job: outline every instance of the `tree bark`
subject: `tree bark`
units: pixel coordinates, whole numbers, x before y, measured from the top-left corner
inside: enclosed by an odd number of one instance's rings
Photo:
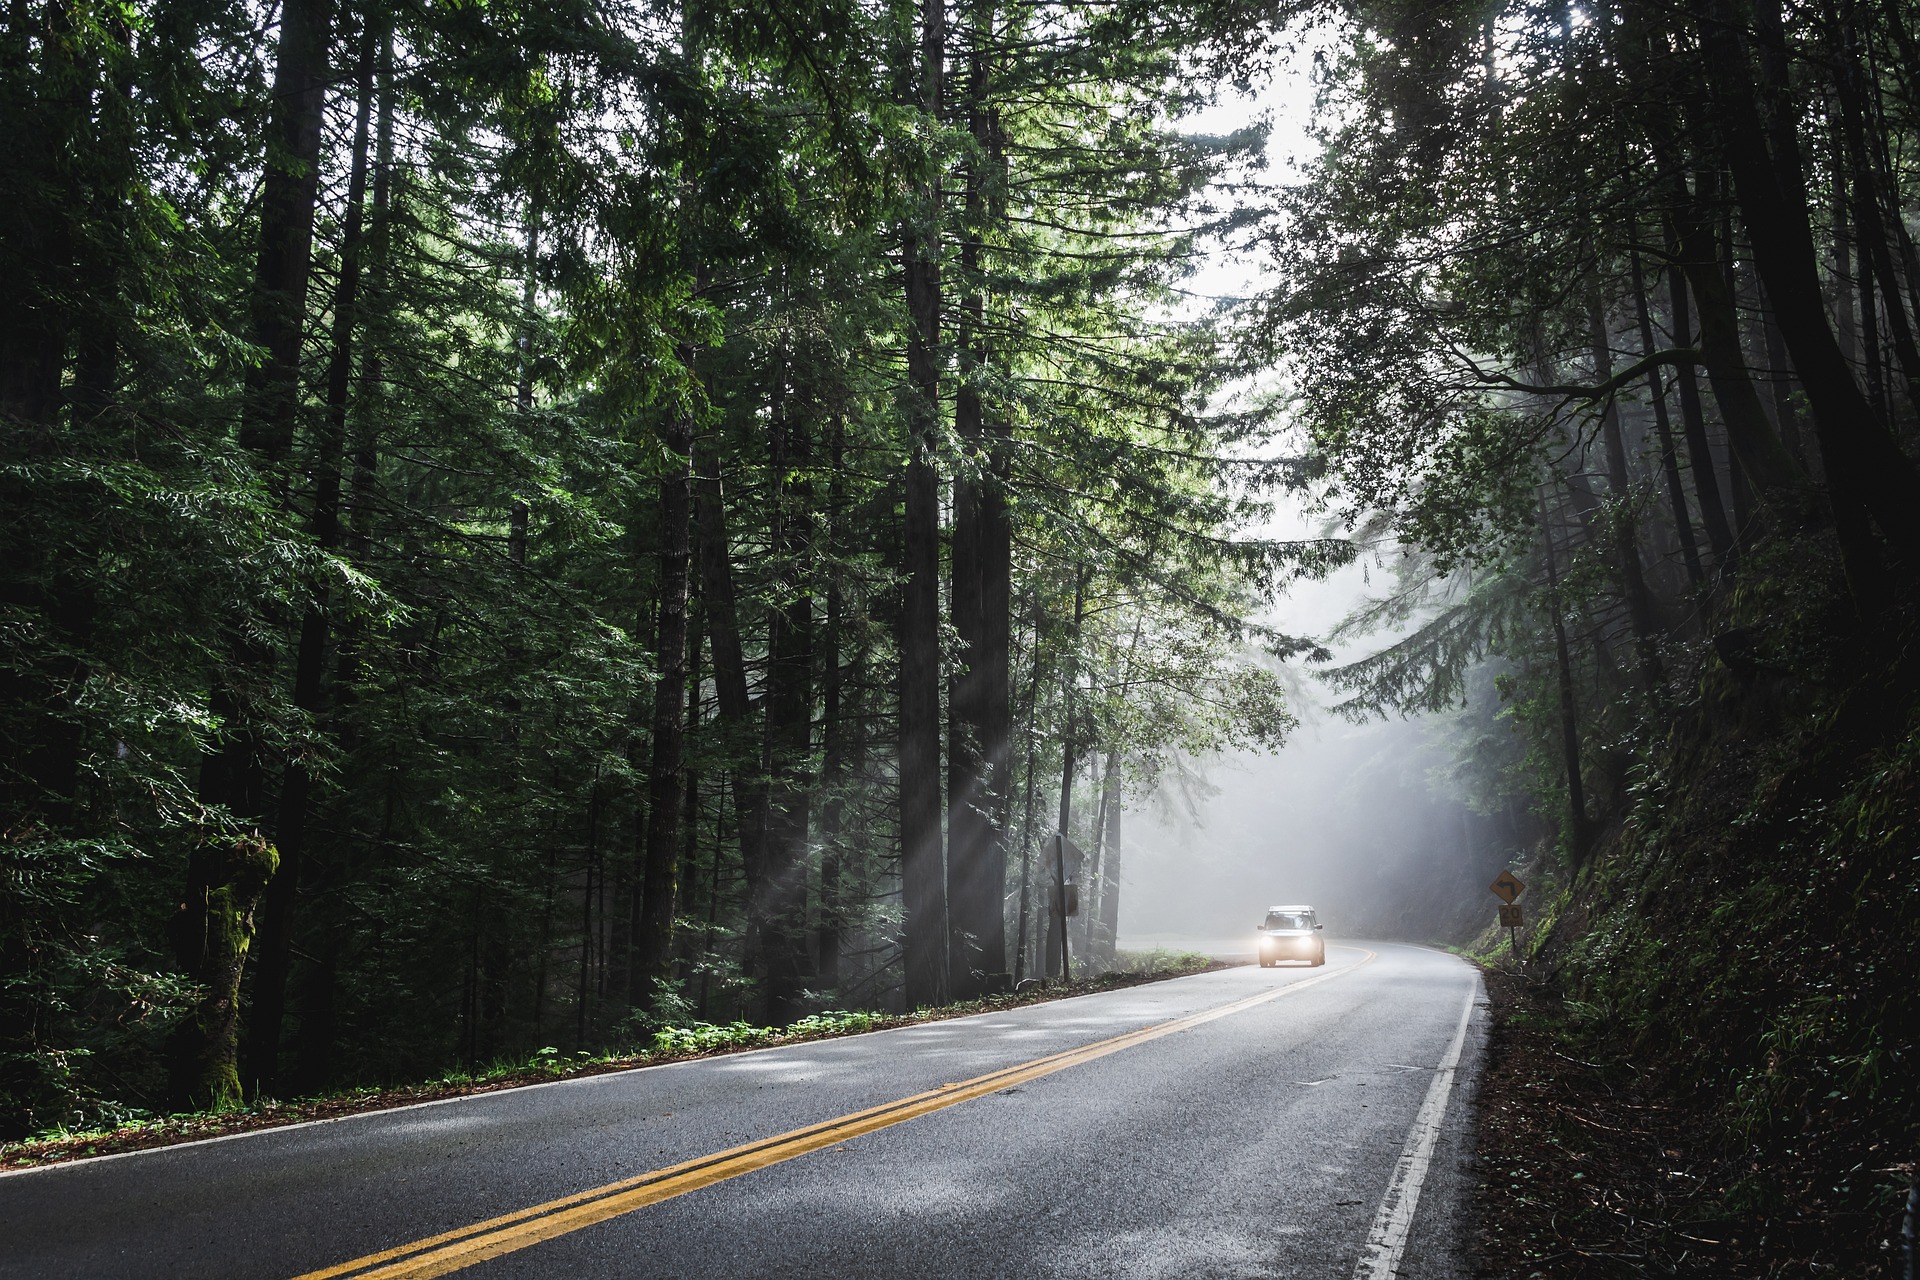
[[[1695,372],[1691,365],[1683,365],[1676,369],[1688,463],[1708,540],[1718,571],[1728,575],[1736,566],[1738,556],[1715,469]],[[1683,268],[1680,264],[1677,231],[1669,224],[1671,254],[1667,276],[1676,345],[1690,344],[1694,340],[1689,293]]]
[[[364,219],[377,60],[384,43],[384,31],[369,17],[362,34],[356,78],[357,104],[340,252],[341,266],[332,301],[332,325],[323,424],[313,449],[313,496],[307,531],[321,550],[330,554],[341,546],[341,480],[357,331],[360,285],[365,254]],[[275,828],[279,867],[263,896],[251,1006],[242,1056],[243,1076],[251,1093],[270,1097],[278,1086],[280,1052],[295,912],[304,871],[312,777],[304,749],[297,747],[284,764]],[[327,583],[315,581],[303,618],[296,652],[293,702],[316,726],[326,711],[323,677],[330,637]]]
[[[1544,563],[1547,582],[1547,600],[1555,642],[1556,669],[1563,761],[1567,782],[1569,813],[1568,846],[1573,865],[1578,868],[1586,859],[1589,826],[1580,756],[1580,741],[1576,699],[1570,653],[1560,597],[1551,523],[1543,494],[1539,505]]]
[[[648,816],[639,896],[641,909],[627,996],[634,1007],[651,1007],[671,973],[679,830],[687,781],[685,760],[689,583],[692,548],[692,463],[695,421],[691,406],[673,413],[662,439],[667,455],[667,469],[659,481],[660,542],[657,557],[657,661],[650,730],[651,750],[647,798]],[[696,355],[689,344],[681,348],[681,359],[691,370]]]
[[[301,347],[304,338],[328,78],[330,8],[326,0],[282,0],[269,139],[263,178],[258,248],[251,298],[252,331],[266,358],[248,372],[240,442],[267,465],[270,479],[284,495],[285,479],[273,474],[291,455],[297,423]]]
[[[1123,829],[1124,797],[1115,776],[1116,772],[1110,757],[1109,768],[1109,794],[1106,800],[1109,810],[1104,828],[1099,905],[1100,943],[1106,960],[1110,965],[1117,957],[1117,925],[1120,897],[1123,844]]]
[[[1064,710],[1062,736],[1062,764],[1057,831],[1049,846],[1053,887],[1046,951],[1048,976],[1071,980],[1071,959],[1069,953],[1064,840],[1071,821],[1073,780],[1077,765],[1077,687],[1080,634],[1083,617],[1086,571],[1084,565],[1076,565],[1074,604],[1064,666]]]
[[[1609,499],[1605,517],[1632,627],[1642,687],[1657,705],[1664,700],[1664,672],[1658,649],[1658,628],[1638,549],[1629,470],[1616,401],[1610,396],[1602,409],[1602,435],[1608,466]],[[1612,378],[1612,358],[1605,316],[1596,298],[1589,303],[1590,338],[1596,379],[1604,383]]]
[[[204,988],[190,1013],[175,1027],[170,1040],[170,1106],[176,1110],[220,1110],[239,1105],[244,1100],[238,1069],[239,1004],[241,980],[254,932],[254,913],[262,893],[275,874],[278,858],[272,846],[255,834],[236,837],[214,833],[190,855],[189,892],[169,926],[177,960],[183,972]]]
[[[938,1004],[946,1000],[948,949],[940,771],[939,491],[935,460],[939,425],[941,312],[940,295],[938,161],[929,154],[918,184],[916,207],[903,231],[905,298],[908,314],[907,462],[903,508],[901,608],[899,618],[899,775],[902,890],[905,910],[905,994],[908,1007]],[[945,13],[943,0],[923,0],[921,42],[921,107],[929,123],[940,118],[944,77]]]
[[[801,1015],[799,1000],[807,970],[806,900],[811,802],[812,604],[805,562],[810,552],[799,502],[789,488],[786,477],[808,468],[810,446],[803,422],[793,419],[783,391],[777,389],[769,430],[771,490],[770,544],[775,563],[775,600],[769,616],[766,717],[762,770],[768,785],[765,892],[752,909],[759,917],[757,931],[766,972],[766,1016],[768,1025],[785,1025]]]
[[[1705,578],[1679,467],[1663,383],[1657,367],[1648,370],[1649,389],[1662,470],[1677,541],[1689,579],[1697,592],[1703,585]],[[1645,280],[1639,255],[1633,252],[1630,256],[1631,277],[1643,356],[1652,354],[1656,349]]]

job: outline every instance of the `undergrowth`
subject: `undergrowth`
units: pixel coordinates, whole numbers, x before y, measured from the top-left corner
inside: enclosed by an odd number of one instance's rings
[[[1702,1184],[1688,1210],[1744,1226],[1741,1265],[1756,1274],[1799,1274],[1823,1266],[1858,1275],[1890,1265],[1920,1142],[1920,1091],[1915,1050],[1920,998],[1912,957],[1920,953],[1920,717],[1905,646],[1881,641],[1876,660],[1861,662],[1866,646],[1840,643],[1832,611],[1773,612],[1777,599],[1734,599],[1722,625],[1744,631],[1741,670],[1709,655],[1662,748],[1636,773],[1630,813],[1575,875],[1548,863],[1535,868],[1528,895],[1542,906],[1525,948],[1532,978],[1551,994],[1552,1030],[1564,1054],[1610,1072],[1593,1087],[1644,1091],[1674,1141],[1644,1143],[1644,1162],[1684,1147]],[[1608,1274],[1575,1260],[1528,1275]],[[1597,1169],[1624,1185],[1646,1169]],[[1481,957],[1492,960],[1505,935],[1480,939]]]
[[[897,1014],[869,1011],[827,1011],[810,1014],[782,1028],[737,1021],[724,1024],[699,1022],[656,1029],[640,1044],[600,1053],[581,1051],[569,1054],[547,1045],[524,1057],[502,1059],[447,1073],[429,1081],[389,1086],[368,1086],[297,1100],[260,1099],[220,1111],[132,1116],[106,1127],[54,1126],[20,1142],[0,1144],[0,1168],[17,1168],[202,1139],[222,1134],[330,1118],[413,1103],[759,1048],[839,1037],[1045,1002],[1223,967],[1221,963],[1197,952],[1120,952],[1113,969],[1068,983],[1034,983],[1019,992]]]

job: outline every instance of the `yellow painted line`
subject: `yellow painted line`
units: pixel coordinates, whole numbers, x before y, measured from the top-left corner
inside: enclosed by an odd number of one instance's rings
[[[1078,1065],[1251,1008],[1350,973],[1378,957],[1369,949],[1357,963],[1218,1007],[907,1097],[893,1102],[578,1193],[302,1275],[294,1280],[328,1280],[350,1276],[357,1280],[429,1280],[683,1194]]]

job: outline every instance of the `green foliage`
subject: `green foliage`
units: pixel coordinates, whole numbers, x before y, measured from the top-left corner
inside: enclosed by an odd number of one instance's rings
[[[74,1128],[180,1103],[165,1060],[198,1031],[223,1104],[400,1080],[552,1068],[663,1035],[706,1046],[765,1036],[772,934],[806,953],[805,1008],[897,1004],[901,926],[894,743],[906,309],[896,268],[903,226],[928,220],[944,277],[936,463],[943,483],[990,483],[1010,509],[1018,766],[1057,787],[1062,741],[1118,756],[1141,788],[1187,753],[1279,743],[1293,720],[1267,656],[1304,647],[1251,621],[1284,578],[1341,564],[1345,544],[1255,539],[1264,503],[1234,481],[1270,424],[1215,407],[1239,368],[1231,316],[1178,321],[1180,277],[1208,241],[1235,228],[1217,187],[1258,164],[1262,134],[1188,135],[1178,116],[1210,96],[1202,67],[1249,68],[1265,44],[1233,4],[1065,11],[1010,4],[950,32],[950,104],[973,94],[991,129],[918,107],[911,12],[832,5],[653,10],[552,1],[430,10],[328,5],[312,208],[258,194],[288,176],[278,27],[222,2],[94,7],[49,0],[3,33],[0,265],[15,294],[0,352],[0,1130]],[[668,444],[687,425],[719,544],[697,552],[669,980],[636,977],[668,549],[665,485],[687,464]],[[237,988],[243,1050],[204,1016],[216,992],[178,944],[215,905],[194,851],[259,836],[286,855]],[[762,919],[755,829],[784,807],[800,808],[799,913]],[[291,298],[275,244],[307,245],[290,422],[262,426],[276,359],[269,324]],[[772,749],[776,676],[801,689],[801,744]],[[1004,445],[964,436],[955,402],[964,390]],[[747,710],[723,708],[718,664],[731,648]],[[825,1014],[805,1035],[857,1028],[866,1013]],[[940,656],[951,674],[971,661],[949,635]],[[961,194],[922,208],[918,182]]]
[[[722,1026],[700,1021],[686,1027],[668,1027],[654,1033],[650,1050],[656,1054],[686,1056],[747,1048],[790,1037],[811,1038],[859,1033],[880,1028],[890,1021],[885,1015],[869,1012],[830,1011],[809,1015],[783,1028],[755,1026],[740,1020]]]

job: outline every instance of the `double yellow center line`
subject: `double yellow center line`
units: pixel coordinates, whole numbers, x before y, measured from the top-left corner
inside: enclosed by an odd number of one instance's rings
[[[302,1275],[295,1280],[423,1280],[444,1275],[610,1219],[784,1161],[1210,1022],[1339,977],[1372,961],[1377,954],[1368,950],[1359,962],[1215,1008],[917,1094],[896,1101],[578,1193]]]

